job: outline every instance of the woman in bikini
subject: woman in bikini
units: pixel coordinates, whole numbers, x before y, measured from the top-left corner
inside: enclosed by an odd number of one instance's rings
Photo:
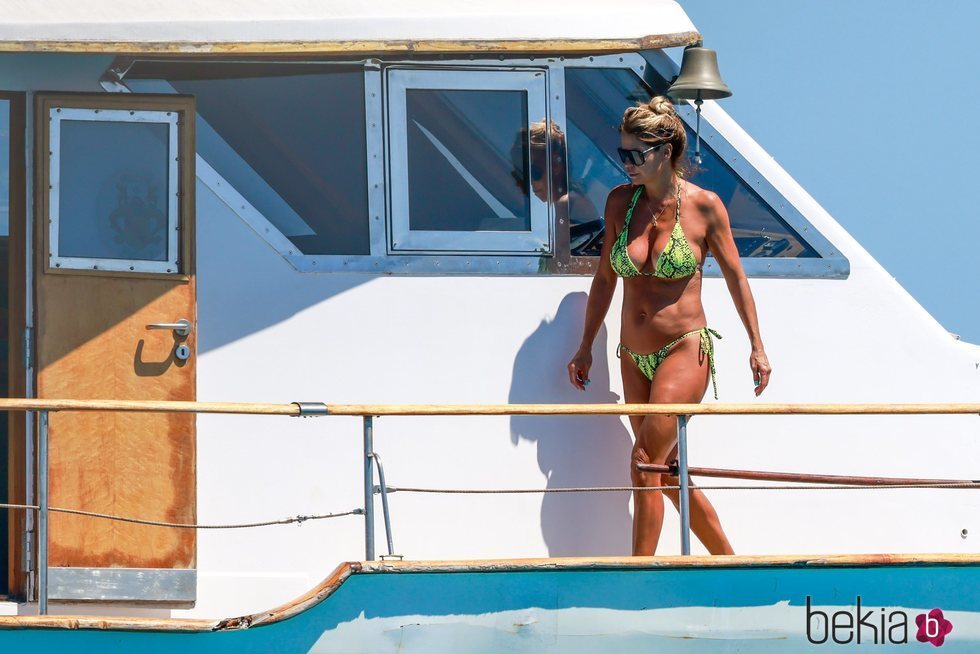
[[[626,110],[620,127],[621,141],[620,155],[631,183],[611,190],[605,208],[605,241],[588,299],[582,343],[567,367],[572,385],[585,391],[592,362],[591,347],[610,305],[619,276],[624,278],[624,297],[621,322],[621,369],[626,403],[700,403],[711,380],[714,391],[713,337],[721,337],[708,326],[701,300],[702,264],[709,249],[718,263],[751,343],[750,364],[758,395],[767,387],[771,370],[759,332],[755,305],[733,238],[726,208],[716,194],[681,179],[686,141],[684,126],[667,97],[659,96]],[[635,463],[668,463],[676,458],[676,421],[671,415],[629,416],[635,437],[631,466],[633,486],[651,487],[677,484],[677,477],[637,471]],[[664,505],[660,490],[634,493],[633,555],[654,555],[663,523]],[[712,555],[734,553],[710,502],[702,492],[691,487],[691,528]],[[676,490],[666,493],[677,507],[679,500]]]

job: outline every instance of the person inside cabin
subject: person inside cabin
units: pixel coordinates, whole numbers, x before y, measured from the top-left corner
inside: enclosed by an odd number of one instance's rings
[[[555,205],[556,216],[562,224],[574,224],[595,220],[598,216],[598,210],[585,194],[580,191],[575,180],[569,180],[568,176],[566,140],[565,135],[558,125],[552,121],[541,120],[530,125],[530,129],[521,129],[516,136],[510,153],[513,166],[512,175],[520,188],[528,190],[525,174],[524,153],[529,151],[529,176],[530,192],[543,202],[548,202],[550,197]],[[549,141],[551,150],[550,169],[550,189],[546,178],[549,167],[548,153]]]
[[[710,382],[716,399],[714,339],[721,336],[708,327],[701,300],[702,264],[709,250],[715,257],[751,343],[750,366],[757,396],[766,389],[772,372],[761,338],[754,300],[741,265],[725,206],[716,194],[685,180],[686,129],[667,96],[660,96],[626,109],[619,129],[621,145],[618,152],[631,182],[610,190],[605,209],[605,240],[587,302],[582,343],[567,366],[570,383],[585,392],[592,363],[592,345],[610,306],[619,276],[624,279],[619,356],[626,403],[700,403]],[[629,416],[635,439],[630,472],[634,487],[677,485],[677,477],[637,470],[636,463],[663,464],[674,461],[677,454],[676,418],[668,415]],[[665,513],[661,490],[634,492],[633,555],[652,555],[656,552]],[[711,554],[734,553],[708,497],[691,485],[691,528]],[[676,507],[679,501],[677,490],[667,492]]]

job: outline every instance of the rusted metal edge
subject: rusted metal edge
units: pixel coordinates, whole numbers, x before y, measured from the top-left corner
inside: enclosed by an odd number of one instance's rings
[[[269,611],[219,620],[165,619],[83,616],[0,616],[0,629],[41,629],[179,632],[184,633],[240,630],[273,624],[295,617],[327,599],[354,574],[469,573],[475,572],[492,573],[536,571],[641,570],[706,568],[818,568],[861,567],[980,566],[980,554],[861,554],[857,555],[757,555],[569,558],[479,560],[471,561],[376,561],[343,563],[311,591],[288,603]]]
[[[68,41],[16,40],[0,41],[0,52],[37,52],[204,55],[278,54],[341,55],[357,54],[455,53],[597,53],[628,52],[686,46],[700,41],[702,37],[696,30],[669,34],[620,39],[575,39],[467,40],[365,40],[216,42],[178,41],[171,42],[155,41],[130,42],[122,41]]]
[[[313,589],[304,595],[288,603],[268,611],[239,617],[221,620],[213,627],[215,631],[243,629],[278,622],[300,614],[323,601],[335,592],[352,575],[361,571],[363,565],[358,562],[345,562],[336,568],[326,579]]]

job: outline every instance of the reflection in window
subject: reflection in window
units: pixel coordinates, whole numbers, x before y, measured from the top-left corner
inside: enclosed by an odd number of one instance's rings
[[[104,122],[85,120],[61,120],[60,127],[57,252],[59,257],[166,262],[170,255],[168,245],[170,238],[168,209],[169,167],[169,125],[149,122]]]
[[[529,130],[522,132],[521,150],[516,142],[513,154],[515,162],[526,151],[530,150],[530,187],[535,196],[543,202],[552,201],[560,224],[571,224],[571,253],[576,256],[598,254],[602,244],[603,222],[599,213],[578,179],[569,175],[567,163],[568,157],[566,135],[556,123],[542,120],[532,124]],[[550,178],[548,174],[550,163]]]
[[[411,230],[456,231],[528,231],[531,224],[526,147],[514,161],[512,156],[516,135],[526,134],[527,116],[526,94],[522,91],[450,90],[407,89],[406,95],[409,207],[409,222]]]
[[[639,101],[646,102],[652,97],[650,91],[635,73],[626,69],[570,68],[566,70],[566,85],[568,130],[569,186],[578,185],[595,206],[603,208],[607,194],[614,187],[629,181],[615,153],[619,143],[618,127],[625,109]],[[818,253],[741,179],[706,143],[702,140],[702,163],[690,176],[691,181],[718,194],[729,213],[736,244],[742,257],[819,257]],[[595,235],[596,229],[573,219],[571,223],[573,254],[598,254],[594,235],[590,249],[576,249],[576,230]],[[663,88],[654,89],[661,94],[668,86],[661,80]],[[689,141],[693,142],[693,132],[688,130]]]
[[[702,164],[696,168],[691,178],[693,182],[716,193],[725,205],[729,213],[735,242],[741,257],[789,257],[804,258],[819,257],[818,253],[781,219],[775,213],[748,185],[743,182],[713,150],[702,141]],[[693,143],[694,133],[688,128],[688,140]]]
[[[197,148],[203,158],[305,254],[370,254],[367,197],[367,171],[363,72],[360,67],[305,75],[292,74],[228,79],[169,80],[177,92],[196,96],[198,117]]]
[[[547,115],[545,73],[534,70],[485,71],[393,68],[386,71],[389,214],[389,244],[392,251],[426,253],[453,252],[487,253],[500,252],[537,256],[550,250],[549,206],[533,193],[533,176],[528,142],[531,119]]]
[[[566,109],[568,125],[569,186],[578,189],[598,210],[594,217],[576,220],[573,215],[570,225],[570,242],[572,254],[579,256],[598,256],[602,245],[604,222],[601,212],[610,189],[628,181],[615,153],[619,143],[618,126],[624,109],[638,101],[646,101],[651,97],[644,87],[634,80],[630,71],[613,69],[566,69]],[[626,87],[623,77],[634,83]]]

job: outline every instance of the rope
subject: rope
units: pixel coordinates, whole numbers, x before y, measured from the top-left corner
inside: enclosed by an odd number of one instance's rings
[[[679,490],[680,486],[654,486],[642,487],[624,486],[602,487],[576,487],[536,489],[439,489],[389,486],[386,491],[393,492],[437,494],[520,494],[553,493],[606,492],[622,492],[668,490]],[[899,484],[883,486],[817,485],[719,486],[692,486],[691,490],[880,490],[903,489],[959,489],[980,488],[980,482],[963,482],[961,483],[926,484]]]
[[[291,524],[355,515],[363,515],[363,509],[356,509],[340,513],[309,515],[301,515],[275,520],[248,523],[216,524],[202,524],[176,523],[148,520],[102,513],[54,507],[48,507],[49,512],[77,515],[150,526],[166,527],[180,529],[200,529],[204,530],[239,529]],[[39,511],[40,507],[35,505],[0,503],[0,509],[13,509]]]
[[[597,492],[622,492],[638,490],[663,490],[678,489],[678,486],[623,487],[580,487],[537,489],[442,489],[399,487],[388,486],[386,490],[390,493],[397,492],[439,494],[519,494]]]
[[[338,513],[299,515],[280,519],[247,523],[209,524],[179,523],[149,520],[96,512],[56,507],[48,507],[49,512],[82,516],[134,524],[180,529],[211,530],[229,530],[293,524],[364,514],[360,508]],[[630,486],[542,488],[524,489],[444,489],[388,486],[387,491],[391,493],[397,492],[427,494],[534,494],[600,492],[619,492],[679,490],[680,486],[672,485],[639,487]],[[915,484],[893,484],[885,486],[811,485],[725,486],[720,485],[691,487],[692,490],[882,490],[905,489],[961,489],[980,488],[980,482],[963,482],[959,483]],[[39,505],[0,503],[0,509],[40,511]]]

